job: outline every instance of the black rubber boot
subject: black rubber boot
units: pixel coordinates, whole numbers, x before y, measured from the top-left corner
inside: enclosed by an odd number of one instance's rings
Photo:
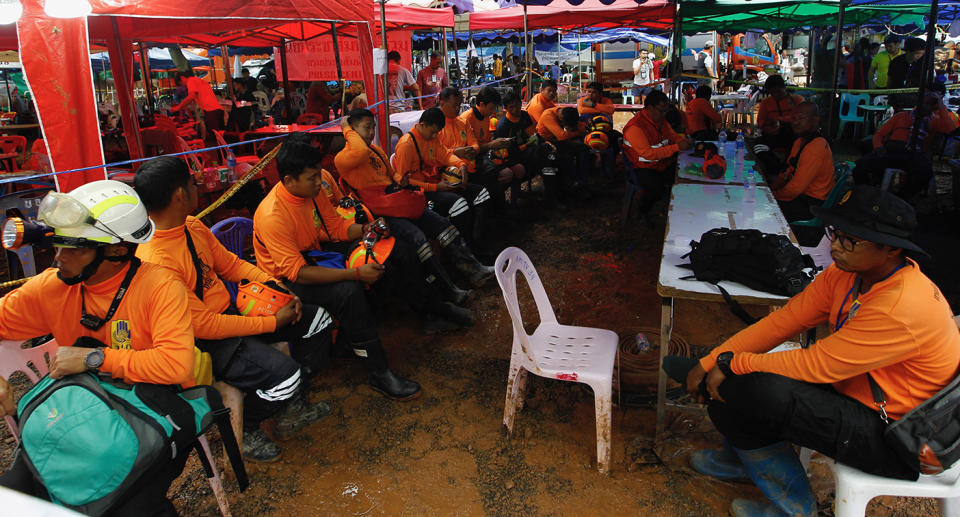
[[[372,388],[382,393],[390,399],[403,401],[418,398],[421,393],[421,386],[417,383],[398,376],[389,369],[386,354],[379,340],[352,345],[357,355],[365,356],[371,372],[369,383]]]
[[[481,264],[468,247],[462,238],[459,238],[445,248],[450,252],[452,261],[457,270],[466,277],[473,287],[480,287],[494,275],[494,268]]]
[[[428,311],[422,318],[420,328],[421,333],[425,335],[432,335],[450,332],[458,330],[463,327],[453,322],[443,318],[438,315]]]
[[[461,327],[468,327],[473,325],[474,321],[472,311],[450,302],[440,302],[435,304],[431,308],[432,312],[446,320],[452,322]]]
[[[330,413],[331,409],[330,405],[326,402],[322,401],[312,405],[306,400],[306,396],[301,393],[296,395],[282,412],[276,417],[275,426],[275,430],[279,439],[286,439],[292,436],[305,427],[322,419]]]
[[[452,280],[444,267],[436,256],[431,256],[428,261],[422,263],[430,283],[430,277],[433,276],[433,282],[439,289],[445,299],[457,305],[464,305],[473,294],[473,291],[469,289],[459,289]]]
[[[281,450],[280,446],[271,440],[262,429],[258,428],[249,430],[245,429],[243,433],[243,440],[242,455],[245,460],[256,462],[273,462],[278,460],[281,454]]]

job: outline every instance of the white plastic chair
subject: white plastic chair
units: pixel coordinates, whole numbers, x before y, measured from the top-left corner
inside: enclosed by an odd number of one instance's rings
[[[559,324],[536,270],[525,253],[514,246],[501,251],[495,263],[496,275],[513,325],[513,341],[503,421],[508,433],[512,433],[516,409],[522,408],[527,371],[543,377],[583,383],[592,387],[595,397],[597,440],[597,465],[601,473],[609,473],[611,442],[613,369],[619,341],[617,334],[609,330],[563,325]],[[532,335],[528,335],[524,328],[517,295],[517,271],[522,272],[533,295],[540,317],[540,324]]]
[[[960,517],[960,464],[956,464],[945,472],[937,475],[921,475],[917,481],[898,480],[871,475],[849,466],[834,463],[830,464],[836,480],[835,517],[863,517],[868,503],[873,498],[880,495],[939,498],[943,517]]]
[[[258,108],[261,113],[266,113],[270,111],[270,103],[267,95],[265,92],[257,90],[252,93],[257,102]]]
[[[39,382],[40,378],[49,373],[49,362],[60,346],[55,340],[51,340],[38,346],[30,348],[22,348],[23,341],[1,340],[0,345],[0,376],[7,380],[14,371],[22,371],[33,385]],[[229,505],[219,472],[205,435],[201,435],[197,438],[212,469],[213,476],[208,479],[223,516],[227,517],[231,516]],[[9,415],[4,418],[18,444],[19,431],[15,420]],[[40,375],[38,377],[29,366],[31,363]]]

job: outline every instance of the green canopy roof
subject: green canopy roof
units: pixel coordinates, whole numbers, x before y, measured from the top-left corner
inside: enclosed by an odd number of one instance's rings
[[[836,0],[796,0],[788,2],[779,0],[717,0],[713,2],[698,0],[681,1],[680,13],[683,33],[692,33],[712,31],[727,32],[738,32],[750,29],[780,32],[799,29],[803,27],[836,25],[840,2]],[[905,25],[911,23],[923,24],[923,16],[930,13],[930,3],[902,5],[867,5],[847,6],[845,13],[845,24],[853,25],[858,24],[881,23],[895,25]]]

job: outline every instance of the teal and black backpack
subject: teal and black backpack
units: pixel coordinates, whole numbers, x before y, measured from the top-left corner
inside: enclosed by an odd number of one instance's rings
[[[18,407],[21,454],[35,477],[44,485],[52,501],[89,515],[101,515],[127,498],[130,487],[157,467],[197,449],[208,477],[212,477],[212,469],[196,438],[216,422],[242,492],[247,488],[248,481],[229,419],[229,409],[224,408],[218,392],[208,385],[185,389],[171,386],[141,383],[131,385],[89,373],[81,373],[56,380],[46,376],[19,400]]]

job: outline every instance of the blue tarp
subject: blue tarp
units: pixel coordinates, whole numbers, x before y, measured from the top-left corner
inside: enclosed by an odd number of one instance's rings
[[[170,56],[169,50],[164,48],[149,48],[148,55],[150,70],[171,70],[177,68]],[[107,52],[91,54],[92,71],[97,72],[101,72],[110,68],[110,60]],[[183,56],[190,62],[191,66],[209,66],[213,63],[209,58],[203,57],[182,49]]]
[[[261,55],[266,54],[271,55],[274,51],[273,47],[228,47],[228,55],[231,57],[238,55],[244,56]],[[221,55],[220,48],[213,48],[208,51],[208,55],[212,57]]]

